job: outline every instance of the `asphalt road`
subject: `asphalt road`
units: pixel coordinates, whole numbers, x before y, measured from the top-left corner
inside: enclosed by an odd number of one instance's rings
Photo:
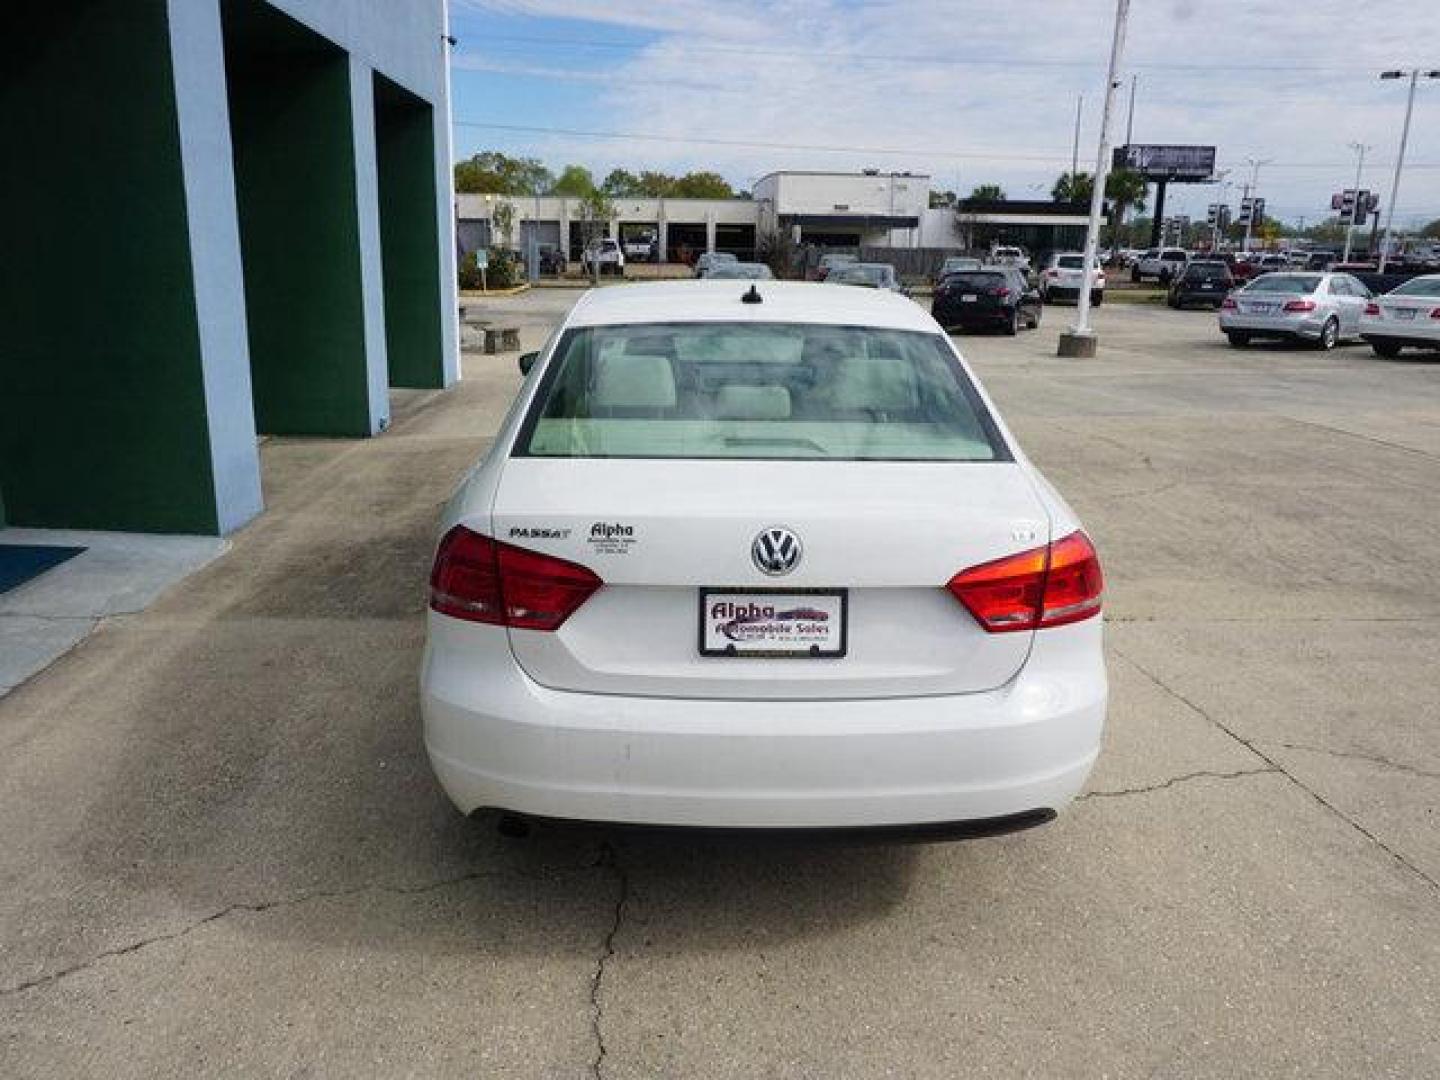
[[[109,620],[76,650],[0,703],[0,1077],[192,1077],[196,1075],[582,1077],[1440,1076],[1440,498],[1440,361],[1379,361],[1367,350],[1228,349],[1208,314],[1107,304],[1098,359],[1056,360],[1054,339],[1070,312],[1051,308],[1039,332],[961,340],[1027,449],[1085,518],[1106,562],[1113,705],[1105,749],[1087,794],[1054,825],[1017,836],[946,846],[844,846],[546,831],[517,843],[457,817],[432,783],[419,745],[416,685],[427,564],[439,505],[498,424],[517,383],[513,356],[466,355],[466,381],[451,394],[403,394],[392,431],[372,441],[273,438],[263,446],[267,511],[216,561],[141,614]],[[536,343],[575,293],[546,291],[491,304]]]

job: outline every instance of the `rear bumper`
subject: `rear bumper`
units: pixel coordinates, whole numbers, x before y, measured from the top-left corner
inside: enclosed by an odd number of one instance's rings
[[[932,316],[942,327],[965,326],[1007,326],[1014,316],[1014,309],[990,307],[977,308],[971,305],[952,305],[932,308]]]
[[[1044,294],[1046,301],[1078,301],[1079,295],[1082,290],[1075,286],[1047,285]],[[1103,299],[1104,293],[1104,287],[1091,288],[1090,294],[1092,303],[1099,299]]]
[[[1440,331],[1427,335],[1397,332],[1370,324],[1362,324],[1360,336],[1365,342],[1373,344],[1390,344],[1434,350],[1440,350]]]
[[[502,630],[493,649],[449,652],[445,635],[432,633],[423,665],[421,696],[427,750],[440,784],[462,812],[491,807],[534,816],[623,823],[740,828],[852,828],[959,823],[1062,808],[1080,790],[1097,756],[1107,701],[1099,621],[1092,621],[1038,633],[1031,658],[1014,681],[994,691],[952,696],[857,700],[775,701],[688,700],[577,693],[541,687],[514,663]]]
[[[1327,315],[1311,313],[1286,317],[1226,312],[1222,310],[1219,320],[1220,329],[1225,332],[1243,331],[1256,336],[1270,336],[1314,340],[1320,337]]]

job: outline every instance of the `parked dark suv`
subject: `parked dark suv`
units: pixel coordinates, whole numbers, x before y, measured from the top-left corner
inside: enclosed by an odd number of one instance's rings
[[[996,328],[1013,335],[1023,326],[1034,328],[1039,325],[1043,308],[1039,292],[1031,287],[1022,271],[1009,266],[988,266],[980,269],[956,272],[945,276],[934,289],[931,315],[944,329]]]
[[[1178,309],[1191,304],[1205,304],[1218,309],[1235,282],[1229,268],[1224,261],[1218,259],[1211,261],[1192,261],[1170,285],[1167,300],[1170,307]]]

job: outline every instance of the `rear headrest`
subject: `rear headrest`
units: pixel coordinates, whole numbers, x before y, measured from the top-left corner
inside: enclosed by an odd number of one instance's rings
[[[791,414],[791,403],[789,389],[779,386],[726,385],[721,387],[717,395],[715,412],[717,419],[759,420],[775,420],[788,419]]]
[[[896,357],[876,356],[852,356],[837,365],[833,372],[831,388],[831,405],[838,410],[863,410],[894,413],[902,413],[915,409],[919,402],[913,368]]]
[[[676,406],[676,387],[673,369],[669,357],[656,353],[637,354],[626,352],[603,355],[598,359],[591,395],[591,406],[596,412],[667,409]]]

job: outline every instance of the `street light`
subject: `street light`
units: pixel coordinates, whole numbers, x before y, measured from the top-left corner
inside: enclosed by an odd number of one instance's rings
[[[1389,204],[1386,209],[1386,224],[1382,241],[1378,266],[1378,273],[1385,273],[1391,239],[1393,220],[1411,119],[1417,81],[1422,74],[1428,79],[1440,78],[1440,70],[1428,70],[1412,69],[1408,72],[1401,70],[1391,70],[1383,72],[1379,76],[1381,80],[1397,80],[1409,75],[1409,87],[1405,114],[1400,143],[1395,165]]]

